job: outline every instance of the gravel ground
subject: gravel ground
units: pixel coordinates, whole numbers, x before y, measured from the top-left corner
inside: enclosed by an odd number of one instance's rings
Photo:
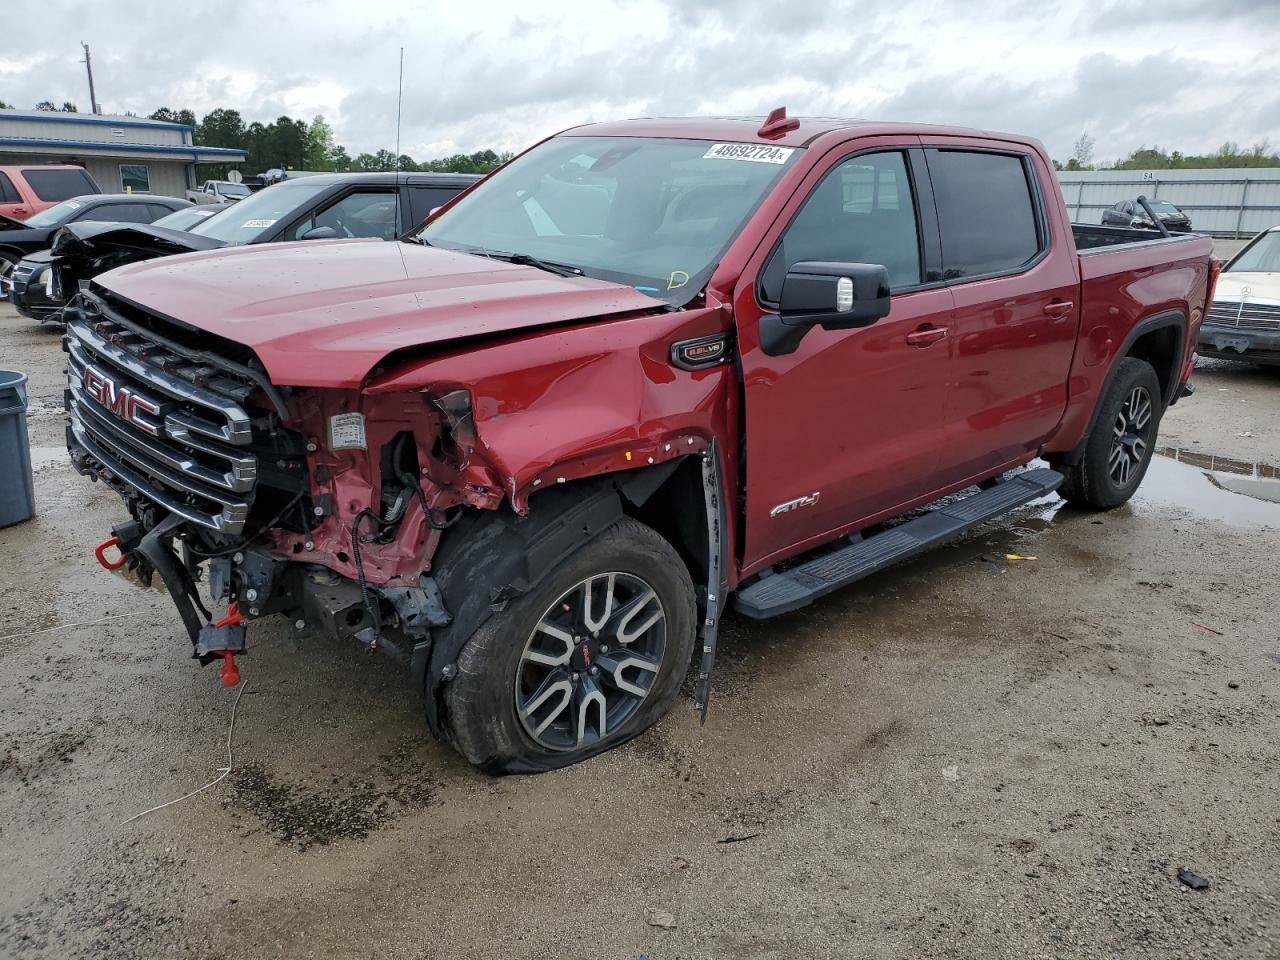
[[[1273,582],[1280,505],[1231,491],[1239,466],[1220,473],[1159,457],[1134,502],[1102,517],[1072,512],[1050,498],[963,541],[774,622],[726,621],[711,717],[703,728],[684,704],[645,737],[590,763],[541,777],[495,780],[476,773],[426,735],[404,678],[391,664],[321,640],[294,644],[275,623],[254,628],[236,720],[233,771],[212,789],[126,825],[130,816],[191,791],[226,768],[228,725],[236,695],[194,664],[167,599],[100,571],[87,550],[121,514],[115,496],[73,474],[61,450],[59,341],[0,306],[0,364],[30,373],[39,517],[0,536],[0,957],[400,958],[835,958],[1280,957],[1280,619]],[[1170,411],[1160,442],[1199,455],[1280,464],[1280,372],[1216,362],[1197,372],[1198,395]],[[1181,867],[1210,880],[1196,892],[1177,879]]]

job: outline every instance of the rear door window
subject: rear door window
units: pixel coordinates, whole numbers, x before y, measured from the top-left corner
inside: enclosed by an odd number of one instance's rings
[[[447,203],[463,189],[459,187],[426,187],[410,185],[409,192],[412,224],[407,228],[411,229],[423,223],[432,210]]]
[[[7,203],[20,203],[21,199],[15,187],[6,174],[0,173],[0,202]]]
[[[968,278],[1013,272],[1035,260],[1043,248],[1039,206],[1032,191],[1027,159],[1021,155],[959,150],[927,150],[928,163],[940,228],[944,274],[947,279]]]
[[[78,221],[116,221],[142,223],[150,223],[154,218],[147,204],[140,204],[108,203],[93,206],[75,218]]]
[[[40,200],[56,202],[78,196],[100,192],[96,185],[83,169],[51,169],[25,168],[21,173]]]

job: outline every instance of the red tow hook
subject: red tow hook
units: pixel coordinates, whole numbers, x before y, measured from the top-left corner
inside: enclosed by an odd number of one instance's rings
[[[237,686],[240,682],[241,676],[235,661],[235,651],[225,649],[210,651],[223,658],[221,670],[221,681],[224,687],[228,688]],[[238,611],[236,603],[233,601],[228,604],[227,616],[213,624],[214,629],[218,629],[228,626],[235,626],[244,624],[248,620]]]
[[[119,559],[113,562],[108,560],[105,555],[106,551],[113,547],[118,549],[121,541],[119,536],[112,536],[97,546],[94,551],[94,555],[102,567],[108,570],[116,570],[124,566],[127,561],[127,555],[120,551]]]

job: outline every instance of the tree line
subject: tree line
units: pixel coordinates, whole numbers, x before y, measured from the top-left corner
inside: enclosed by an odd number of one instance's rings
[[[405,154],[398,156],[386,149],[351,156],[345,147],[336,142],[332,129],[321,114],[308,121],[282,116],[267,125],[256,121],[246,123],[239,111],[223,108],[212,109],[198,121],[193,110],[161,107],[149,115],[149,119],[184,124],[192,127],[194,144],[202,146],[234,148],[247,151],[246,172],[260,173],[273,168],[314,171],[355,172],[393,171],[486,173],[508,160],[513,154],[489,149],[420,162]],[[60,107],[51,101],[41,101],[34,109],[52,112],[78,112],[75,103],[66,101]],[[217,164],[201,170],[214,178],[225,173]],[[12,105],[0,100],[0,109],[13,109]]]
[[[344,146],[336,142],[332,129],[321,114],[309,121],[282,116],[267,125],[257,121],[246,123],[238,110],[215,108],[197,122],[192,110],[161,107],[150,115],[150,119],[187,124],[193,128],[193,138],[196,145],[247,150],[246,169],[259,172],[274,168],[316,171],[400,171],[487,173],[511,157],[511,153],[499,153],[490,149],[420,162],[405,154],[398,156],[386,149],[351,156]]]
[[[1073,145],[1072,156],[1064,163],[1054,160],[1055,169],[1070,171],[1105,170],[1210,169],[1280,167],[1280,153],[1273,149],[1265,139],[1249,148],[1242,148],[1236,142],[1227,141],[1211,154],[1184,154],[1179,150],[1166,151],[1157,146],[1142,146],[1121,160],[1093,162],[1095,140],[1085,132]]]

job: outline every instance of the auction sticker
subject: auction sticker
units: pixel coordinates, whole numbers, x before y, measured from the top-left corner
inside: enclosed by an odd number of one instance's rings
[[[770,145],[758,144],[724,143],[712,145],[703,156],[704,159],[723,159],[780,164],[784,164],[795,149]]]
[[[269,227],[276,223],[277,219],[250,219],[241,224],[241,229],[257,229]]]

